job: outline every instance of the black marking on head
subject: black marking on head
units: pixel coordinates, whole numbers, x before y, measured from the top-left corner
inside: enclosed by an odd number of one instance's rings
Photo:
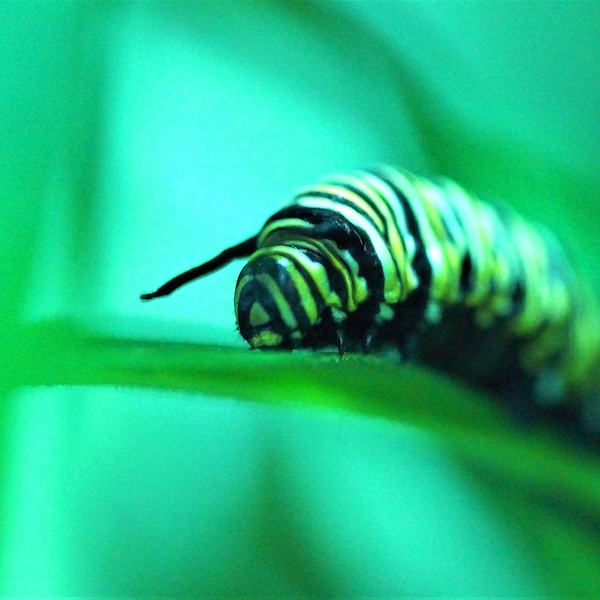
[[[339,249],[348,251],[359,267],[358,276],[363,277],[367,283],[370,292],[383,296],[384,278],[383,269],[372,242],[367,234],[333,209],[317,209],[292,205],[280,211],[268,220],[266,224],[271,224],[280,219],[297,218],[314,224],[314,228],[291,228],[290,232],[275,233],[274,236],[278,243],[286,243],[285,239],[289,239],[289,245],[293,246],[294,234],[299,234],[305,237],[312,237],[319,240],[331,240]],[[341,281],[341,276],[336,269],[331,267],[322,261],[329,275],[336,292],[346,287]],[[265,246],[269,246],[272,239],[269,235],[264,241]]]

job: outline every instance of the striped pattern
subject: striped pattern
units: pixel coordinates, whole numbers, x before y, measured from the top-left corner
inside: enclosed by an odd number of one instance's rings
[[[476,385],[503,394],[536,394],[540,403],[552,404],[569,395],[594,365],[596,341],[590,340],[590,319],[575,283],[576,279],[557,242],[544,230],[527,222],[506,206],[496,207],[480,201],[449,179],[433,182],[396,168],[381,166],[371,170],[328,177],[318,184],[299,191],[288,206],[271,217],[257,236],[257,248],[242,271],[236,287],[235,304],[239,331],[253,348],[320,348],[329,346],[358,351],[395,347],[403,355],[455,374]]]
[[[217,269],[234,258],[250,256],[237,281],[234,304],[239,331],[252,348],[337,348],[339,352],[396,351],[403,357],[452,374],[473,385],[517,402],[527,401],[553,412],[569,412],[569,419],[581,419],[581,404],[597,406],[597,369],[600,344],[596,303],[574,274],[559,244],[547,231],[524,220],[509,207],[485,204],[446,178],[435,182],[396,168],[381,166],[365,171],[328,177],[318,184],[298,191],[289,205],[270,217],[257,236],[227,250],[212,260],[178,276],[144,299],[165,295],[184,284]],[[600,416],[592,428],[600,432]]]

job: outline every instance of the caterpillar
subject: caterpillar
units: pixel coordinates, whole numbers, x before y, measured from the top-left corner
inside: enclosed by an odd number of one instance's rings
[[[411,360],[457,377],[467,384],[504,399],[525,412],[531,409],[598,436],[600,424],[593,414],[596,403],[595,373],[600,346],[596,303],[575,273],[558,241],[541,226],[530,223],[509,206],[481,201],[450,179],[431,180],[394,167],[382,165],[362,171],[330,176],[315,185],[298,190],[288,205],[269,218],[258,234],[226,250],[211,260],[175,277],[153,292],[141,295],[143,301],[160,297],[239,258],[249,258],[238,279],[233,300],[239,332],[252,349],[335,348],[339,352],[397,352],[403,360]]]

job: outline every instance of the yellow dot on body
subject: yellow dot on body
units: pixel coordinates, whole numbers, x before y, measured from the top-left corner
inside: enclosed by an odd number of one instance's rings
[[[276,333],[272,331],[264,331],[255,335],[251,338],[250,343],[253,348],[268,347],[274,347],[280,345],[283,339],[282,335]]]
[[[256,327],[265,324],[271,320],[268,314],[263,307],[259,302],[255,302],[252,306],[250,310],[249,317],[251,327]]]

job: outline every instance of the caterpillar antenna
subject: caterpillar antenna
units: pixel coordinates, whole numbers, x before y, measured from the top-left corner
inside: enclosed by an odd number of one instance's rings
[[[174,291],[198,278],[215,271],[224,266],[235,259],[249,256],[256,249],[257,235],[243,242],[232,247],[228,248],[212,259],[204,263],[186,271],[174,277],[162,285],[155,292],[141,294],[139,299],[146,301],[169,295]]]

